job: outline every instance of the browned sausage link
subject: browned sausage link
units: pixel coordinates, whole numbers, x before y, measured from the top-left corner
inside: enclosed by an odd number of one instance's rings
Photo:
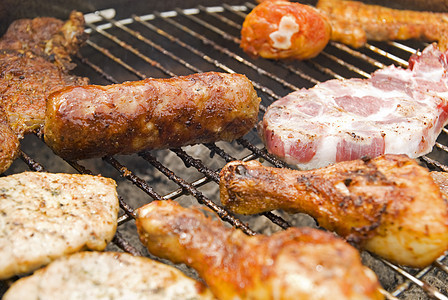
[[[68,160],[73,160],[117,154],[127,154],[152,149],[172,148],[221,140],[229,141],[243,136],[254,126],[258,119],[259,99],[250,81],[243,75],[211,72],[164,79],[149,79],[106,86],[87,86],[66,88],[51,95],[48,100],[46,118],[44,130],[45,140],[55,153]]]

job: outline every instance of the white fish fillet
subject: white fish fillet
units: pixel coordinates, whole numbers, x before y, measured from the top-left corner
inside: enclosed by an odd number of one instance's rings
[[[37,271],[31,276],[23,278],[14,283],[4,296],[3,300],[60,299],[66,300],[73,299],[149,299],[153,300],[202,299],[215,299],[209,290],[203,284],[184,275],[180,270],[144,257],[137,257],[126,253],[106,252],[81,252],[56,260],[43,269]]]
[[[63,255],[79,251],[83,249],[103,250],[113,237],[117,226],[117,216],[119,207],[115,180],[98,176],[71,174],[57,174],[33,172],[25,172],[0,178],[0,280],[16,275],[32,271]]]

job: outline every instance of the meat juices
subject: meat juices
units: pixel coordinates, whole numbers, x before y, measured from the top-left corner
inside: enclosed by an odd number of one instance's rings
[[[69,87],[53,94],[48,98],[46,120],[44,130],[45,140],[55,153],[66,159],[73,160],[117,154],[128,154],[151,149],[171,148],[200,143],[214,142],[221,140],[229,141],[241,137],[254,127],[258,118],[259,100],[251,82],[244,75],[210,72],[165,79],[149,79],[106,86]]]
[[[296,164],[299,168],[310,169],[322,167],[335,162],[357,159],[366,156],[374,157],[383,154],[405,154],[413,158],[429,153],[442,129],[446,125],[448,117],[448,102],[447,53],[443,53],[434,45],[430,45],[419,55],[413,55],[410,59],[408,69],[391,66],[377,71],[368,79],[331,80],[317,85],[310,89],[301,89],[278,100],[269,106],[259,127],[260,134],[269,152],[290,164]]]

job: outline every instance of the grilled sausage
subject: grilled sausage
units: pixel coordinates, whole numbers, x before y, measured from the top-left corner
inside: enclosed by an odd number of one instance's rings
[[[258,117],[259,99],[250,81],[244,75],[209,72],[165,79],[149,79],[106,86],[69,87],[53,94],[48,98],[46,120],[44,130],[45,140],[55,153],[68,160],[73,160],[117,154],[128,154],[151,149],[171,148],[194,144],[224,140],[228,141],[241,137],[254,127]]]

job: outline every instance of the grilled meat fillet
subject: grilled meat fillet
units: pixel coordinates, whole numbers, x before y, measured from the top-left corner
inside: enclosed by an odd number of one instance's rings
[[[73,160],[117,154],[127,154],[150,149],[171,148],[200,143],[222,140],[228,141],[241,137],[254,127],[258,117],[259,99],[250,81],[244,75],[209,72],[164,79],[149,79],[106,86],[69,87],[52,94],[48,99],[44,133],[45,140],[55,153],[66,159]]]
[[[137,257],[126,253],[106,252],[81,252],[58,259],[42,269],[37,271],[31,276],[23,278],[15,282],[4,295],[3,300],[62,299],[138,299],[145,300],[214,299],[210,291],[203,284],[184,275],[180,270],[144,257]]]
[[[13,22],[0,40],[0,112],[1,116],[0,135],[3,141],[0,151],[0,172],[6,171],[17,156],[19,149],[19,140],[27,133],[34,132],[42,126],[45,118],[46,100],[49,94],[63,87],[74,85],[84,85],[88,83],[87,78],[69,75],[67,71],[75,67],[69,56],[75,54],[86,38],[84,31],[84,19],[82,14],[78,12],[72,12],[67,22],[51,18],[20,19]]]
[[[87,78],[70,75],[66,72],[44,58],[29,51],[5,50],[0,50],[0,109],[6,114],[9,125],[20,139],[25,134],[35,131],[43,125],[45,120],[46,102],[47,98],[51,93],[68,86],[81,85],[85,85],[89,83]]]
[[[446,51],[448,44],[448,13],[440,13],[393,9],[377,5],[371,5],[356,1],[326,0],[319,0],[316,6],[322,13],[326,14],[332,27],[331,40],[340,42],[356,48],[363,46],[368,40],[379,41],[417,39],[430,42],[438,42],[440,48]]]
[[[326,17],[313,7],[295,2],[291,2],[282,0],[264,2],[255,7],[246,17],[243,23],[241,33],[241,41],[240,45],[243,50],[253,56],[259,56],[272,59],[282,59],[289,58],[301,60],[312,58],[318,55],[325,47],[330,39],[331,29],[330,25]]]
[[[262,235],[248,236],[238,229],[229,228],[220,222],[207,217],[199,210],[183,208],[174,201],[155,201],[138,209],[136,223],[141,240],[152,254],[170,260],[175,263],[184,263],[196,270],[218,299],[372,299],[382,299],[377,278],[371,270],[361,264],[359,253],[351,246],[330,233],[310,228],[293,228],[267,236]]]
[[[384,154],[405,154],[414,158],[430,153],[438,136],[448,121],[448,78],[445,74],[448,70],[448,52],[442,52],[433,44],[424,49],[420,55],[413,55],[409,60],[409,69],[392,66],[375,71],[369,79],[330,80],[319,84],[310,89],[303,89],[293,92],[271,104],[264,115],[263,120],[259,125],[259,132],[269,152],[288,163],[297,165],[300,169],[310,169],[322,167],[335,162],[358,159],[364,156],[372,157]]]
[[[61,256],[84,249],[103,250],[115,234],[117,224],[118,204],[118,199],[115,182],[111,179],[98,176],[25,172],[0,178],[0,258],[0,279],[8,278],[14,275],[30,272],[44,265]]]
[[[448,203],[428,171],[404,155],[384,155],[371,160],[357,160],[338,163],[321,169],[302,171],[266,167],[255,161],[245,162],[234,161],[228,164],[220,171],[220,190],[221,202],[233,212],[241,214],[254,214],[279,209],[292,213],[303,212],[315,218],[320,226],[336,232],[341,236],[365,249],[396,263],[414,267],[424,267],[448,250]]]
[[[7,31],[0,40],[0,49],[5,49],[29,51],[33,52],[35,55],[40,56],[53,63],[64,70],[71,70],[76,66],[71,61],[71,56],[77,53],[78,49],[85,43],[87,36],[84,30],[85,22],[82,12],[73,11],[66,22],[61,20],[49,17],[42,17],[31,19],[22,19],[16,20],[9,26]]]

